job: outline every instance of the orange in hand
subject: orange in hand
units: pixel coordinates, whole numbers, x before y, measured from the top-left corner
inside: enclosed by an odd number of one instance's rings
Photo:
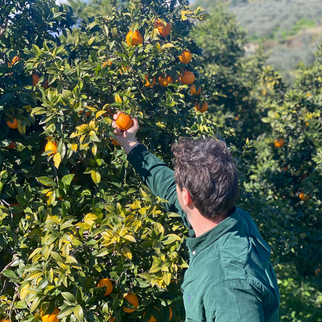
[[[120,130],[125,131],[132,127],[133,123],[132,117],[128,115],[123,113],[120,113],[115,121],[115,122],[117,126]]]

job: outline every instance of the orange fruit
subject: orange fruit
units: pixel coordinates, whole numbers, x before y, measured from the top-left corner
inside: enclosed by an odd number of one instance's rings
[[[186,64],[187,64],[191,61],[192,57],[191,52],[187,50],[184,50],[179,57],[180,62]]]
[[[171,30],[171,28],[172,28],[170,23],[168,22],[166,25],[166,26],[162,23],[160,19],[157,19],[154,24],[157,29],[159,32],[160,36],[164,37],[168,36]]]
[[[16,118],[12,118],[10,119],[6,122],[9,128],[13,129],[17,129],[18,127],[18,122]]]
[[[111,65],[113,63],[110,61],[104,61],[102,65],[103,67],[103,68],[107,66],[107,65]]]
[[[3,318],[5,319],[1,319],[0,322],[11,322],[11,320],[7,319]]]
[[[50,153],[47,155],[49,156],[56,153],[57,151],[57,143],[53,141],[48,141],[46,145],[45,146],[45,151],[54,151]]]
[[[88,117],[91,116],[92,112],[91,111],[87,111],[84,115]],[[77,113],[80,114],[84,113],[83,112],[83,110],[81,110]]]
[[[152,84],[149,82],[149,74],[147,74],[143,77],[145,77],[146,82],[145,86],[148,87],[152,87],[154,86],[156,81],[155,78],[156,77],[153,77]]]
[[[301,192],[299,196],[299,197],[302,201],[306,201],[310,199],[310,196],[305,194],[304,192]]]
[[[196,91],[196,87],[193,83],[193,85],[191,85],[190,91],[192,95],[200,95],[201,91],[201,87],[199,87],[198,91]]]
[[[78,182],[79,180],[79,178],[75,175],[72,180],[74,182]],[[74,168],[71,172],[71,174],[75,174],[75,170]]]
[[[33,82],[32,80],[32,85],[36,85],[39,81],[40,77],[36,74],[32,74]]]
[[[45,89],[49,88],[48,87],[48,80],[46,80],[44,84],[41,86]]]
[[[143,42],[143,38],[140,32],[137,30],[134,32],[133,32],[130,30],[126,36],[126,40],[129,46],[133,46],[144,43]],[[131,38],[132,36],[132,40]]]
[[[195,110],[198,111],[202,112],[202,113],[206,111],[207,111],[208,107],[208,103],[204,101],[201,107],[201,103],[196,102],[195,106]]]
[[[111,141],[112,139],[112,144],[115,146],[119,146],[120,145],[114,138],[110,137]]]
[[[286,172],[288,168],[288,166],[284,166],[286,167],[281,168],[281,172],[284,171]]]
[[[9,149],[15,149],[15,142],[12,141],[6,148]]]
[[[315,271],[315,275],[318,276],[321,271],[321,268],[317,268]]]
[[[171,307],[169,307],[169,320],[168,320],[169,322],[172,318],[173,314]],[[152,314],[148,322],[157,322],[157,318],[156,320]],[[161,310],[155,306],[152,307],[156,309],[159,311]],[[143,318],[145,315],[145,311],[143,314]]]
[[[239,117],[237,115],[235,118],[235,121],[239,121]]]
[[[160,75],[158,79],[159,84],[163,87],[167,87],[169,84],[173,82],[173,78],[170,76],[168,76],[164,77]]]
[[[116,122],[117,127],[123,131],[125,131],[132,127],[133,123],[132,117],[128,115],[123,113],[120,113],[118,117],[115,122]]]
[[[285,142],[283,138],[278,138],[277,140],[276,138],[274,145],[275,143],[275,147],[280,148],[284,146],[285,144]]]
[[[193,84],[195,80],[195,76],[193,72],[189,71],[185,71],[182,76],[181,74],[180,76],[180,80],[182,84],[186,84],[188,85]]]
[[[8,63],[8,67],[10,67],[17,62],[21,60],[20,59],[18,56],[14,56],[11,63]]]
[[[135,307],[136,308],[128,307],[127,307],[125,302],[125,307],[123,304],[123,311],[127,313],[131,313],[135,311],[139,304],[139,301],[137,296],[133,293],[130,293],[124,297],[124,299]]]
[[[50,314],[43,315],[41,318],[42,320],[42,322],[57,322],[61,321],[57,318],[58,313],[59,315],[60,310],[56,307],[52,313]]]
[[[105,287],[105,286],[107,287],[105,292],[104,295],[107,296],[113,291],[113,285],[111,281],[107,278],[104,278],[102,279],[98,282],[97,287]]]
[[[114,322],[116,318],[115,317],[111,317],[109,320],[110,322]]]

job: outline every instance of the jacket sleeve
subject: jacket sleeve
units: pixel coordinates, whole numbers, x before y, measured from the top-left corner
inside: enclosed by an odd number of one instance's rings
[[[185,214],[179,204],[176,191],[176,185],[174,177],[174,171],[169,168],[163,161],[148,151],[144,146],[140,144],[133,148],[128,155],[128,160],[133,167],[140,176],[143,183],[148,186],[153,194],[167,200],[169,203],[164,205],[168,211],[174,212],[181,215],[184,223],[187,227],[190,227]]]
[[[263,322],[265,321],[261,297],[259,293],[250,285],[242,280],[231,280],[222,282],[215,285],[207,292],[206,319],[207,322]]]

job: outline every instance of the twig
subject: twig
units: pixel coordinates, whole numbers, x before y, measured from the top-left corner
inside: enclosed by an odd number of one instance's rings
[[[1,281],[3,274],[3,273],[6,269],[10,268],[12,264],[17,260],[15,259],[12,261],[4,267],[5,268],[1,271],[0,276],[0,281]]]

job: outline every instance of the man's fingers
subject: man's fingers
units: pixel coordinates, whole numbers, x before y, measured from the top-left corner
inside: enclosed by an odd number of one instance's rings
[[[113,115],[113,119],[116,120],[121,113],[119,110],[117,113]]]
[[[139,123],[137,119],[138,118],[133,118],[133,123],[132,127],[134,127],[138,129],[139,127]]]
[[[116,127],[114,131],[114,135],[115,134],[119,136],[122,136],[123,132],[123,131]]]

